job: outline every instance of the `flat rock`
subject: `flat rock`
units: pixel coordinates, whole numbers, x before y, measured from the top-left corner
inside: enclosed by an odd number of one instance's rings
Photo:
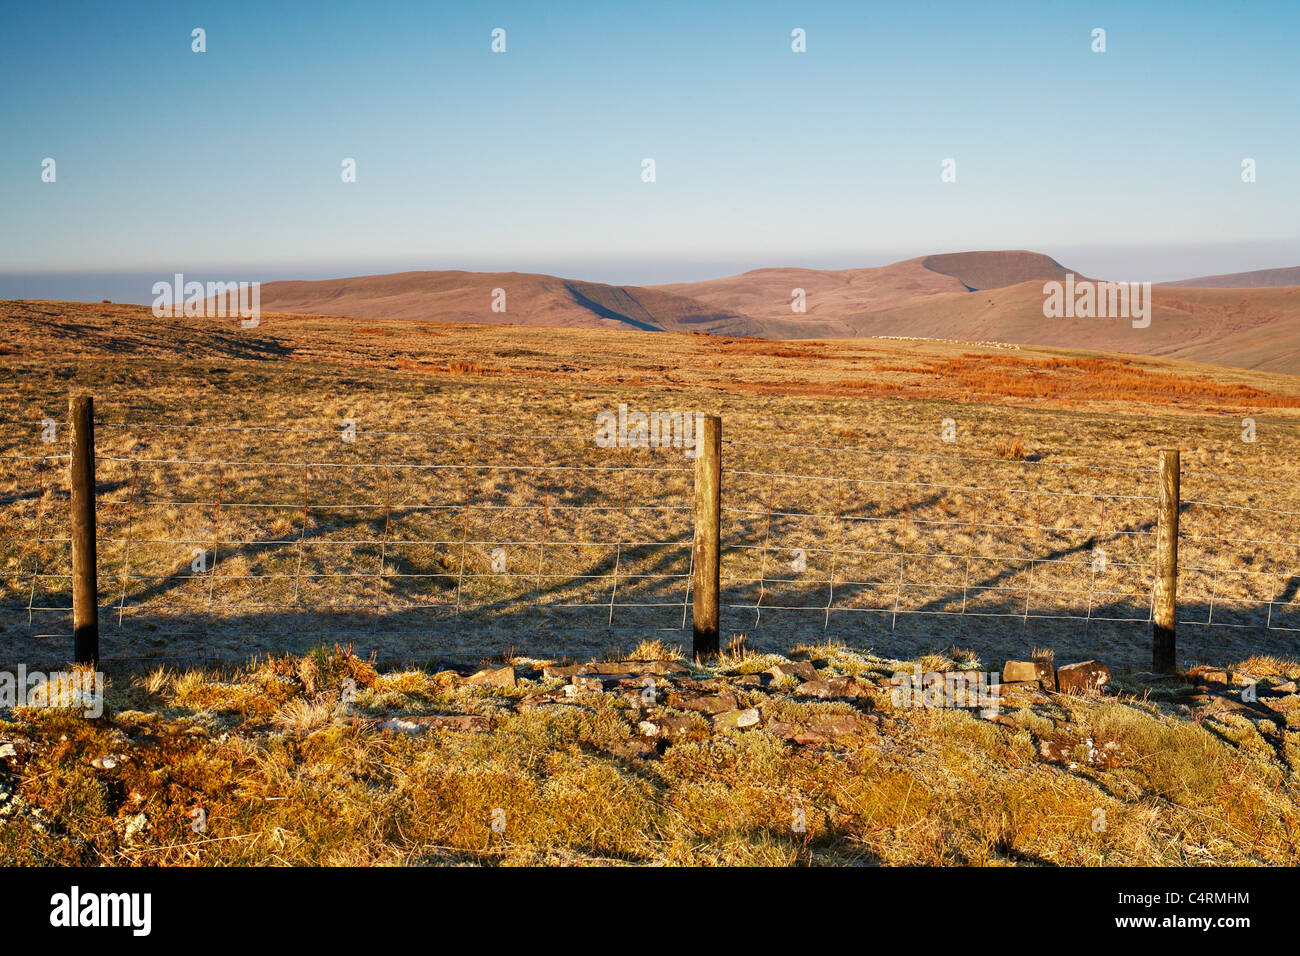
[[[983,720],[1013,729],[1018,727],[1016,721],[1010,716],[991,709],[977,711],[979,715]]]
[[[421,715],[419,716],[405,716],[383,719],[376,722],[376,726],[381,729],[411,733],[418,733],[433,730],[446,730],[475,733],[490,731],[490,718],[482,715]]]
[[[860,714],[818,714],[809,718],[806,729],[810,732],[822,735],[832,739],[843,735],[862,732],[868,729],[870,722]]]
[[[712,719],[714,730],[741,729],[746,729],[759,726],[762,722],[758,709],[750,708],[742,710],[732,710],[714,715]]]
[[[676,738],[689,733],[698,726],[698,718],[692,715],[663,715],[641,721],[638,726],[639,732],[643,735],[649,737]]]
[[[819,680],[818,672],[812,663],[808,661],[799,661],[795,662],[786,662],[778,663],[767,671],[773,678],[778,679],[785,677],[793,677],[802,682],[811,682]]]
[[[1273,712],[1257,703],[1248,703],[1229,697],[1213,695],[1198,695],[1189,699],[1188,704],[1194,708],[1197,718],[1202,719],[1219,714],[1233,713],[1254,719],[1273,716]]]
[[[720,714],[729,711],[737,710],[739,706],[735,693],[724,693],[715,695],[690,698],[672,698],[672,706],[687,710],[691,710],[711,715]]]
[[[552,692],[530,695],[517,702],[520,708],[530,708],[564,702],[569,695],[566,692],[567,686]]]
[[[545,678],[570,680],[584,665],[578,664],[573,664],[569,665],[547,665],[542,668],[542,673]]]
[[[1055,689],[1056,685],[1052,664],[1048,661],[1038,660],[1028,661],[1006,661],[1002,673],[1002,683],[1013,683],[1033,681],[1039,681],[1051,689]]]
[[[1187,678],[1196,683],[1225,685],[1229,684],[1231,678],[1229,672],[1223,669],[1214,668],[1203,665],[1199,665],[1187,671]]]
[[[506,666],[498,669],[486,669],[478,672],[465,679],[466,684],[482,686],[489,686],[499,688],[511,688],[515,686],[516,682],[515,672],[513,666]]]
[[[827,743],[836,738],[849,734],[863,732],[870,728],[871,722],[865,717],[858,714],[819,714],[813,716],[804,724],[770,718],[763,727],[768,733],[785,740],[798,744],[812,744]]]
[[[868,696],[871,685],[857,678],[847,677],[839,677],[826,680],[806,681],[796,689],[796,693],[803,696],[810,696],[822,699],[853,698]]]
[[[1061,693],[1074,694],[1090,694],[1100,692],[1111,679],[1109,668],[1100,661],[1092,660],[1066,665],[1058,668],[1056,674],[1057,686]]]
[[[791,722],[779,720],[768,720],[764,727],[767,732],[777,737],[788,740],[792,739],[802,731],[802,728],[797,724]]]
[[[626,739],[617,741],[609,746],[608,750],[613,755],[627,759],[644,759],[658,755],[658,748],[655,740],[651,737],[639,736],[633,736]]]

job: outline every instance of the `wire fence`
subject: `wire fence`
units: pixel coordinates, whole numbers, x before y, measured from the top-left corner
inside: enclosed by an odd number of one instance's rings
[[[690,646],[694,462],[680,447],[604,448],[589,434],[294,427],[103,421],[96,423],[98,566],[103,660],[123,662],[229,660],[344,641],[386,659],[454,658],[500,651],[569,656],[655,638]],[[1140,661],[1149,656],[1156,527],[1155,467],[971,457],[954,449],[876,449],[758,441],[744,435],[724,440],[721,527],[722,640],[742,634],[755,646],[838,640],[904,655],[953,644],[1023,654],[1034,644]],[[1183,475],[1179,586],[1180,647],[1192,656],[1282,648],[1300,627],[1296,485],[1188,470]],[[0,468],[0,626],[4,656],[25,661],[66,659],[72,625],[67,425],[50,419],[8,423]]]

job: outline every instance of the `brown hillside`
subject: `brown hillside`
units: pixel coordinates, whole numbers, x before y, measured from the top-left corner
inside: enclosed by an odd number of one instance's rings
[[[1150,328],[1134,330],[1128,320],[1045,319],[1043,281],[1064,279],[1067,268],[1043,254],[1015,251],[945,254],[913,259],[878,268],[830,271],[790,268],[762,269],[723,279],[649,287],[617,286],[531,273],[415,272],[308,282],[275,282],[262,287],[262,311],[375,319],[408,319],[633,331],[678,331],[784,339],[817,339],[865,336],[899,336],[1041,345],[1188,358],[1225,365],[1300,373],[1300,286],[1244,288],[1195,287],[1185,284],[1154,287],[1155,316]],[[804,290],[807,311],[798,314],[790,308],[795,288]],[[491,311],[496,289],[506,291],[506,312]]]
[[[926,268],[920,258],[898,262],[884,267],[832,271],[794,268],[761,269],[722,279],[656,286],[663,291],[686,296],[719,308],[726,304],[755,317],[838,322],[843,316],[866,309],[876,310],[890,308],[913,300],[938,294],[964,291],[961,281]],[[807,312],[800,316],[791,311],[792,294],[795,288],[803,288],[807,296]]]
[[[1070,270],[1048,256],[1023,250],[1009,251],[981,251],[933,255],[920,260],[925,268],[955,278],[972,291],[1002,288],[1028,281],[1063,280]]]
[[[1201,277],[1165,283],[1170,286],[1191,287],[1236,288],[1254,288],[1288,286],[1300,286],[1300,266],[1288,268],[1272,269]]]
[[[583,328],[633,328],[649,331],[687,331],[701,328],[733,334],[756,334],[759,330],[748,318],[732,309],[716,308],[659,290],[570,280],[543,274],[502,272],[428,271],[325,280],[266,283],[262,288],[262,310],[306,314],[328,314],[357,318],[418,319]],[[496,288],[505,291],[506,312],[494,312],[492,308]]]

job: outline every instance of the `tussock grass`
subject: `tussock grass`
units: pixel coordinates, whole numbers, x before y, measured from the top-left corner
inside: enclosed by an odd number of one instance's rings
[[[19,864],[233,865],[252,864],[752,864],[1160,865],[1300,863],[1300,794],[1292,760],[1257,723],[1230,715],[1198,723],[1176,709],[1136,698],[1061,698],[1009,712],[1006,725],[980,720],[965,711],[892,708],[886,688],[857,703],[743,694],[770,721],[806,722],[829,715],[872,715],[862,729],[825,744],[796,746],[762,729],[711,733],[704,717],[653,760],[615,756],[640,717],[619,694],[587,694],[579,704],[511,710],[508,697],[415,668],[376,673],[349,708],[338,697],[345,675],[368,674],[345,649],[264,660],[234,671],[156,671],[112,683],[107,716],[89,721],[67,711],[26,708],[0,723],[0,739],[23,741],[23,755],[0,773],[15,795],[0,823],[0,855]],[[368,718],[405,713],[468,713],[475,705],[491,717],[491,732],[384,732]],[[831,673],[884,674],[913,665],[821,643],[799,651]],[[753,655],[704,665],[697,674],[713,679],[786,658]],[[1047,761],[1039,751],[1044,740],[1065,746],[1070,765]],[[92,763],[106,754],[120,756],[111,770]],[[555,683],[520,678],[529,693]],[[1109,766],[1088,758],[1109,745]],[[1274,668],[1284,674],[1295,664],[1278,659]],[[146,710],[123,708],[149,697]],[[193,829],[200,808],[207,828]],[[952,662],[936,654],[925,666]]]

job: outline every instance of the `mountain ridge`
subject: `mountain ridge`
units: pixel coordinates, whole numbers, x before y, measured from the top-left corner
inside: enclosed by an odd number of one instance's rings
[[[1134,329],[1126,319],[1044,317],[1044,283],[1074,275],[1076,284],[1092,281],[1051,257],[1024,249],[936,253],[876,267],[836,270],[773,266],[713,280],[640,286],[612,284],[527,272],[418,271],[327,280],[272,282],[260,287],[263,311],[377,319],[406,319],[642,331],[699,332],[725,336],[779,339],[816,339],[887,335],[1081,348],[1198,359],[1220,364],[1300,373],[1300,270],[1264,270],[1154,285],[1152,293],[1154,320],[1150,328]],[[1269,285],[1295,276],[1295,285]]]

